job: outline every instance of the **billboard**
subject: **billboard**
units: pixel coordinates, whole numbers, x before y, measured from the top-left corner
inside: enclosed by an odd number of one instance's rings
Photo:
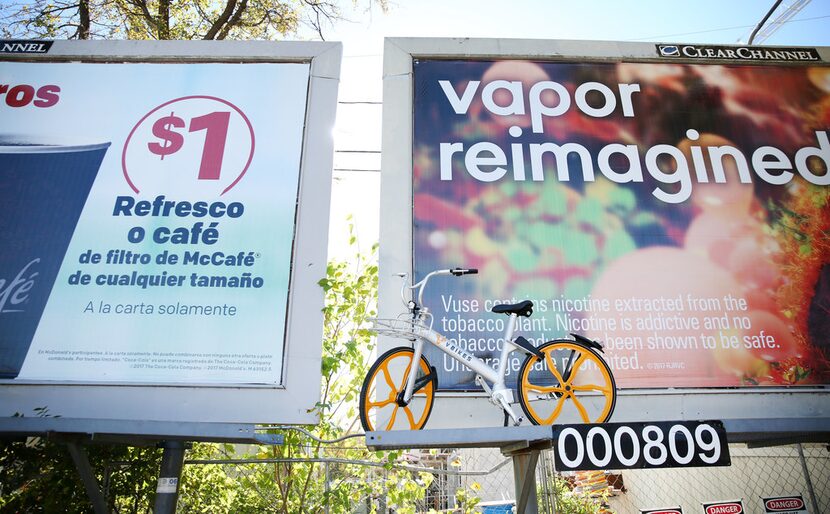
[[[400,295],[393,272],[411,270],[416,281],[435,268],[478,267],[479,277],[431,283],[423,301],[435,317],[435,328],[465,350],[498,365],[506,317],[489,312],[493,305],[533,300],[534,315],[519,320],[520,334],[535,344],[576,333],[601,341],[621,394],[614,420],[775,417],[790,422],[806,411],[826,419],[826,409],[800,408],[783,400],[799,390],[808,405],[816,405],[830,381],[828,307],[830,271],[830,173],[830,70],[825,49],[772,49],[577,41],[387,39],[384,127],[384,150],[381,231],[381,309]],[[425,355],[438,372],[438,390],[455,399],[478,390],[473,372],[429,346]],[[487,423],[475,406],[449,401],[469,421]],[[512,385],[524,355],[513,354],[506,365]],[[399,208],[404,199],[411,204],[411,216]],[[706,397],[718,393],[717,406]]]
[[[413,260],[416,279],[434,269],[460,265],[480,268],[482,280],[449,282],[428,292],[428,300],[443,333],[471,352],[489,359],[500,356],[503,317],[487,313],[493,304],[531,299],[537,310],[520,328],[537,343],[576,332],[601,341],[620,388],[827,384],[830,379],[830,325],[825,311],[830,303],[830,207],[830,140],[830,66],[725,65],[640,62],[552,62],[521,60],[418,60],[414,62],[413,221]],[[474,375],[441,352],[431,352],[438,366],[441,389],[473,389]],[[515,355],[509,369],[517,371],[521,356]],[[473,301],[481,307],[473,313],[463,307]]]
[[[101,44],[57,42],[38,60],[8,59],[0,61],[0,107],[3,111],[0,147],[2,248],[0,252],[0,387],[27,398],[25,385],[46,385],[28,391],[61,391],[60,385],[88,385],[123,404],[122,392],[154,394],[154,387],[170,387],[184,404],[196,390],[237,396],[229,411],[177,413],[174,418],[221,421],[310,421],[302,413],[313,405],[318,395],[322,294],[313,285],[325,274],[327,214],[331,153],[330,129],[334,116],[340,46],[301,44],[207,45],[195,43],[143,44],[129,41]],[[265,393],[275,400],[293,389],[297,401],[283,412],[247,401]],[[94,407],[75,412],[50,404],[50,412],[64,416],[103,417]],[[112,63],[111,53],[126,50],[135,57]],[[316,211],[302,208],[313,191]],[[67,53],[78,57],[67,63]]]

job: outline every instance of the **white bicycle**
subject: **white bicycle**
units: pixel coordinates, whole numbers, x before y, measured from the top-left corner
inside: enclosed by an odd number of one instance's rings
[[[489,396],[490,402],[504,411],[506,424],[520,425],[524,419],[515,412],[513,390],[505,385],[508,357],[511,352],[520,351],[527,355],[520,368],[517,383],[518,400],[524,412],[533,424],[548,425],[564,415],[568,419],[580,419],[586,423],[601,423],[609,420],[614,410],[617,395],[613,374],[599,352],[603,351],[600,343],[575,334],[573,339],[556,339],[535,347],[522,336],[514,337],[518,317],[531,317],[534,304],[529,300],[514,304],[498,304],[490,312],[508,316],[497,369],[492,367],[432,328],[433,318],[423,301],[423,294],[429,280],[436,276],[477,274],[477,269],[454,268],[429,272],[419,283],[409,285],[408,274],[398,274],[403,280],[401,297],[408,310],[396,319],[375,319],[373,329],[376,333],[408,340],[410,345],[393,348],[381,355],[369,369],[361,390],[359,412],[364,430],[416,430],[424,427],[431,413],[437,388],[437,373],[422,353],[426,341],[476,373],[475,381]],[[406,290],[411,290],[413,299],[407,300]]]

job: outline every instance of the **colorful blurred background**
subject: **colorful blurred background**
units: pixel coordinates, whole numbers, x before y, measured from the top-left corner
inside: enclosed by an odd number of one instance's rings
[[[502,179],[487,183],[476,180],[465,170],[462,152],[452,158],[453,180],[440,180],[439,144],[494,142],[510,157],[512,144],[579,143],[595,157],[608,144],[637,145],[641,158],[650,147],[662,144],[677,146],[690,164],[707,155],[708,147],[733,146],[748,157],[761,146],[775,146],[791,158],[800,147],[817,147],[816,132],[830,129],[830,67],[750,65],[740,66],[645,63],[586,63],[422,60],[415,64],[414,221],[414,264],[416,277],[438,268],[465,266],[480,268],[478,278],[431,283],[425,303],[440,317],[498,318],[494,314],[446,312],[446,299],[477,299],[481,302],[531,299],[538,303],[533,318],[545,318],[522,333],[536,342],[568,335],[560,320],[574,317],[585,335],[606,342],[606,355],[620,387],[701,387],[827,384],[830,377],[830,190],[796,176],[784,185],[770,185],[753,174],[751,183],[741,182],[732,157],[723,159],[726,183],[693,181],[692,197],[678,204],[665,203],[654,196],[654,189],[677,191],[643,171],[644,181],[618,184],[593,171],[594,180],[584,180],[578,157],[571,155],[569,181],[558,181],[555,159],[544,160],[544,181],[530,181],[530,163],[525,149],[527,181],[515,181],[510,170]],[[530,115],[496,116],[489,111],[477,93],[465,114],[455,114],[438,80],[449,80],[460,98],[470,80],[483,85],[496,80],[521,82],[525,95],[538,81],[558,81],[572,94],[581,83],[598,82],[615,91],[620,83],[640,83],[640,92],[633,95],[634,116],[625,117],[619,107],[605,118],[588,117],[573,106],[564,115],[544,118],[544,132],[533,133]],[[441,389],[475,389],[473,374],[465,369],[442,369],[443,355],[433,349],[428,356],[438,369]],[[565,300],[607,300],[612,308],[603,312],[554,310]],[[679,303],[657,310],[634,305],[623,311],[613,308],[616,301],[679,298]],[[445,336],[477,339],[500,338],[501,333],[458,331]],[[814,157],[806,161],[813,175],[827,176],[827,161]],[[697,319],[670,328],[655,328],[655,318]],[[677,164],[670,159],[657,162],[664,173],[673,173]],[[611,167],[623,173],[631,163],[610,160]],[[498,351],[478,351],[478,355],[492,360]],[[507,132],[513,126],[524,129],[518,138]],[[512,98],[495,98],[497,105],[509,105]],[[700,133],[696,140],[687,139],[689,128]]]

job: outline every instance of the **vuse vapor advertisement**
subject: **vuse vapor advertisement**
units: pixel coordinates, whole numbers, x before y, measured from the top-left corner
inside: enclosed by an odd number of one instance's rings
[[[799,66],[722,64],[492,61],[474,60],[416,60],[414,68],[413,251],[416,280],[432,269],[465,266],[480,268],[479,279],[447,280],[427,293],[437,329],[465,349],[491,362],[498,359],[506,317],[489,313],[494,304],[534,300],[534,316],[520,319],[519,330],[536,344],[575,332],[601,341],[619,387],[755,387],[830,383],[830,237],[830,68],[820,63]],[[474,373],[434,350],[427,357],[436,364],[443,389],[475,390]],[[514,377],[522,359],[514,353],[507,367]],[[580,370],[589,381],[591,370]]]

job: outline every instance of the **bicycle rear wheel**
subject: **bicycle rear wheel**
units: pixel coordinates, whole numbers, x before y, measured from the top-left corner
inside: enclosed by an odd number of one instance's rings
[[[602,423],[608,421],[613,413],[616,401],[616,386],[612,372],[602,357],[592,349],[570,340],[556,340],[545,343],[538,348],[546,357],[542,359],[532,355],[525,360],[519,371],[518,390],[521,406],[534,425],[549,425],[557,421],[567,423]]]
[[[432,409],[437,381],[436,375],[423,355],[420,359],[412,399],[405,405],[402,399],[408,375],[413,362],[414,350],[408,347],[397,347],[388,351],[378,358],[368,372],[361,389],[359,410],[361,423],[365,431],[386,430],[419,430],[426,424]]]

